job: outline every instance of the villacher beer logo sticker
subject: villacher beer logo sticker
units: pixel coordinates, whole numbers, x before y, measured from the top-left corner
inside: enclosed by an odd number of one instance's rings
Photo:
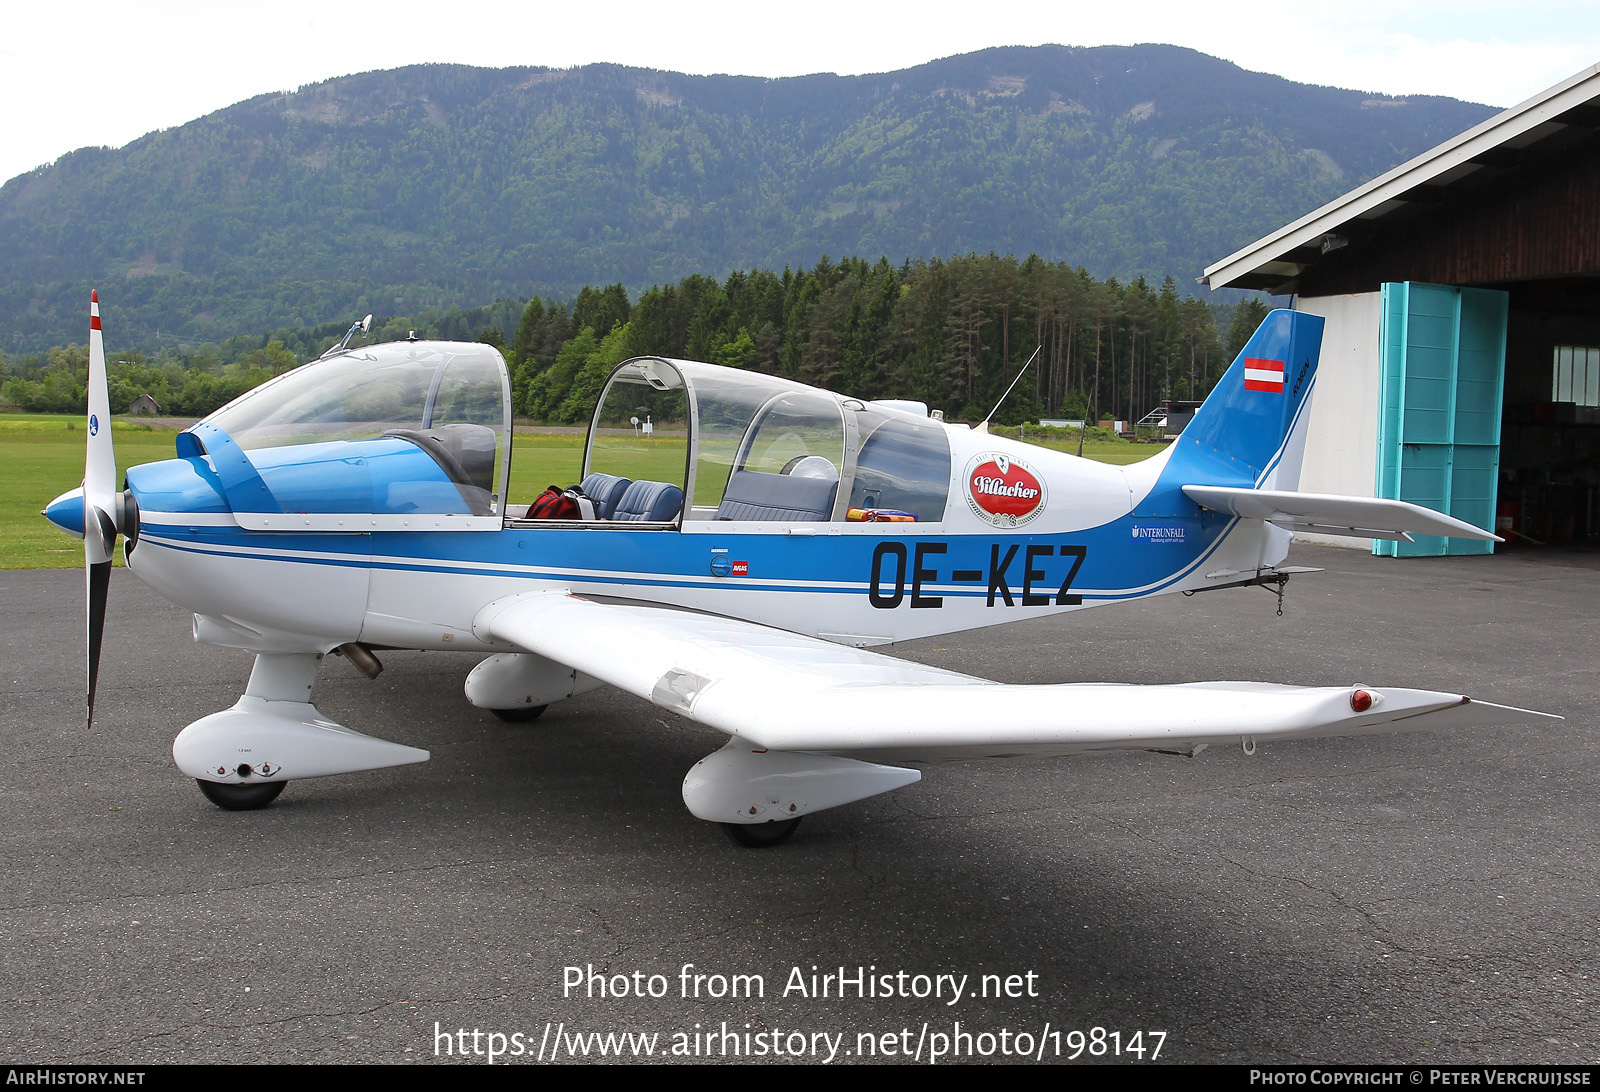
[[[1030,466],[1018,459],[998,453],[985,453],[977,456],[968,464],[966,476],[968,502],[972,510],[979,518],[996,527],[1020,527],[1031,521],[1044,510],[1047,498],[1043,482]]]

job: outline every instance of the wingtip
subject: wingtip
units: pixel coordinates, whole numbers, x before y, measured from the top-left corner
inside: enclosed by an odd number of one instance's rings
[[[97,290],[91,289],[91,303],[97,303],[98,301]]]

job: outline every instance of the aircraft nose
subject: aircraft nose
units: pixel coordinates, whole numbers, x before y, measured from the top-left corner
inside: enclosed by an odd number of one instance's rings
[[[47,519],[61,529],[81,539],[84,535],[85,519],[83,490],[81,487],[62,494],[53,500],[42,512]]]

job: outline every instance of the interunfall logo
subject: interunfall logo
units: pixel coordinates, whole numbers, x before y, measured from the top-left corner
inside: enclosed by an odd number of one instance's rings
[[[1154,542],[1183,544],[1186,540],[1186,528],[1181,526],[1136,525],[1132,529],[1132,537],[1136,540],[1140,540]]]
[[[1015,527],[1024,525],[1037,516],[1045,507],[1046,493],[1042,482],[1032,469],[1020,460],[999,453],[986,453],[977,456],[968,464],[966,478],[969,504],[974,513],[987,522],[998,527]]]

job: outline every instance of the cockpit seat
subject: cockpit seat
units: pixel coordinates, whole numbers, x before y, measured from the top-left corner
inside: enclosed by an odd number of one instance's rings
[[[596,516],[601,519],[613,519],[617,508],[624,495],[634,483],[629,479],[595,471],[584,478],[580,487],[585,495],[595,502]]]
[[[717,513],[716,519],[743,521],[824,522],[830,520],[838,486],[838,480],[746,470],[739,470],[732,473]]]
[[[413,443],[428,453],[457,487],[474,515],[489,515],[494,511],[491,492],[493,488],[497,437],[494,430],[485,426],[466,423],[453,423],[422,430],[397,428],[388,430],[383,435],[401,438]]]
[[[493,489],[497,438],[494,430],[486,426],[466,423],[456,423],[437,426],[424,430],[390,429],[384,435],[402,437],[418,444],[435,456],[442,451],[455,461],[466,481],[461,484],[471,484],[488,491]]]
[[[631,482],[617,503],[611,519],[622,521],[666,522],[675,519],[682,509],[684,496],[681,487],[667,483],[643,480]]]

